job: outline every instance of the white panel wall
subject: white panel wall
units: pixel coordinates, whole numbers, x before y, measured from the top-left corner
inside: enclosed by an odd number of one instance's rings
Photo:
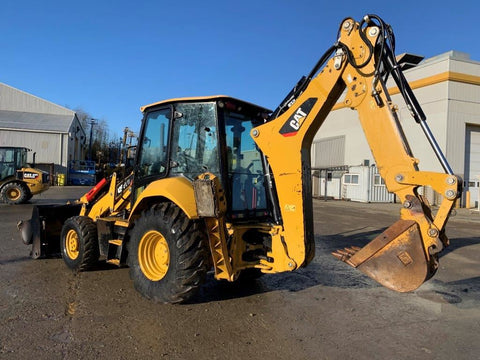
[[[374,161],[368,144],[359,121],[357,112],[350,109],[344,108],[330,113],[317,134],[314,141],[318,141],[325,138],[345,136],[345,142],[344,165],[360,165],[366,159],[373,163]]]
[[[324,168],[328,167],[344,165],[345,163],[345,136],[339,136],[337,137],[331,137],[319,140],[314,142],[312,146],[312,161],[313,167],[318,168]]]
[[[32,156],[33,152],[36,152],[36,161],[40,163],[55,163],[61,165],[66,166],[66,163],[62,163],[61,140],[61,134],[45,133],[19,132],[18,131],[2,130],[0,133],[0,144],[7,146],[19,146],[18,143],[33,150],[29,155],[28,160],[32,162]]]
[[[459,174],[460,176],[465,177],[464,168],[466,143],[465,145],[466,128],[468,124],[476,125],[480,125],[480,86],[475,85],[452,82],[449,87],[449,107],[447,129],[448,136],[447,139],[447,155],[452,164],[455,173]]]
[[[427,122],[439,145],[455,173],[463,177],[465,156],[465,138],[466,124],[480,124],[480,86],[476,84],[470,84],[451,81],[444,81],[438,83],[414,89],[415,94],[421,105],[427,117]],[[357,112],[349,109],[340,109],[331,113],[315,137],[316,141],[323,138],[345,135],[345,165],[359,165],[366,159],[374,163],[371,153],[358,120]],[[457,52],[451,52],[424,61],[421,65],[406,72],[406,77],[410,82],[448,73],[448,71],[467,74],[471,76],[480,76],[480,62],[468,60],[468,55]],[[420,160],[419,169],[426,171],[443,171],[443,170],[421,129],[411,117],[400,95],[392,95],[393,102],[398,105],[399,109],[398,115],[414,157]],[[457,56],[460,60],[453,59],[448,56]],[[388,87],[395,86],[391,80]]]
[[[426,116],[428,125],[436,139],[437,142],[444,153],[446,148],[448,101],[447,97],[448,91],[448,82],[443,82],[424,88],[415,89],[414,92]],[[414,157],[420,160],[419,169],[426,171],[443,171],[439,162],[420,126],[411,116],[404,103],[399,95],[395,95],[392,100],[399,106],[400,110],[398,114],[399,118]]]
[[[466,169],[465,179],[467,184],[466,188],[471,194],[469,206],[471,207],[478,206],[480,198],[480,130],[480,126],[468,126],[467,130],[466,145],[465,151],[466,153],[466,159],[465,163]]]

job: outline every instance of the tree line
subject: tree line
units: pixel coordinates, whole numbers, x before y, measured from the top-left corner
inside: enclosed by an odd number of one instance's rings
[[[98,119],[94,117],[87,111],[79,107],[74,109],[86,135],[86,141],[87,151],[85,159],[94,161],[98,164],[106,164],[111,163],[115,164],[120,161],[121,139],[115,134],[111,134],[107,121],[103,119]],[[91,136],[91,144],[90,141],[90,134]]]

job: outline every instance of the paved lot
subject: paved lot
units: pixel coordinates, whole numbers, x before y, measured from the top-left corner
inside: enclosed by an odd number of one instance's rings
[[[0,359],[154,359],[247,359],[252,358],[293,359],[479,359],[480,348],[480,214],[461,209],[450,221],[447,232],[453,244],[443,253],[439,271],[435,277],[413,293],[399,294],[386,289],[331,256],[329,251],[353,244],[363,244],[396,220],[399,206],[394,204],[365,204],[315,200],[316,258],[310,266],[293,273],[264,276],[249,288],[243,288],[215,281],[210,277],[195,303],[177,306],[154,304],[138,295],[132,287],[127,268],[119,269],[101,266],[96,270],[75,275],[66,268],[61,259],[32,260],[28,256],[29,250],[21,241],[15,225],[18,220],[29,218],[34,203],[63,202],[85,193],[86,188],[61,187],[52,189],[33,199],[31,204],[16,206],[0,205]]]

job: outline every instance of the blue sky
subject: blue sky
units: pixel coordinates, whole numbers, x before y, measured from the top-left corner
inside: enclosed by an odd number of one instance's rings
[[[184,1],[138,0],[134,1],[2,0],[0,11],[0,81],[68,108],[83,108],[94,117],[107,121],[111,133],[120,136],[125,125],[136,131],[141,124],[139,106],[174,97],[226,94],[274,109],[300,77],[309,72],[318,59],[334,42],[339,24],[347,15],[359,20],[367,13],[378,14],[393,27],[396,37],[397,53],[408,52],[430,57],[452,50],[470,53],[471,59],[480,61],[478,39],[480,34],[478,17],[480,6],[477,1],[350,1],[324,1],[320,0],[274,1]]]

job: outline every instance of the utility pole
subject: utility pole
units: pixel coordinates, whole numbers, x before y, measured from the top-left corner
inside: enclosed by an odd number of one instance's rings
[[[93,127],[96,123],[96,119],[91,118],[90,121],[90,127],[89,144],[89,155],[88,160],[92,160],[92,137]]]

